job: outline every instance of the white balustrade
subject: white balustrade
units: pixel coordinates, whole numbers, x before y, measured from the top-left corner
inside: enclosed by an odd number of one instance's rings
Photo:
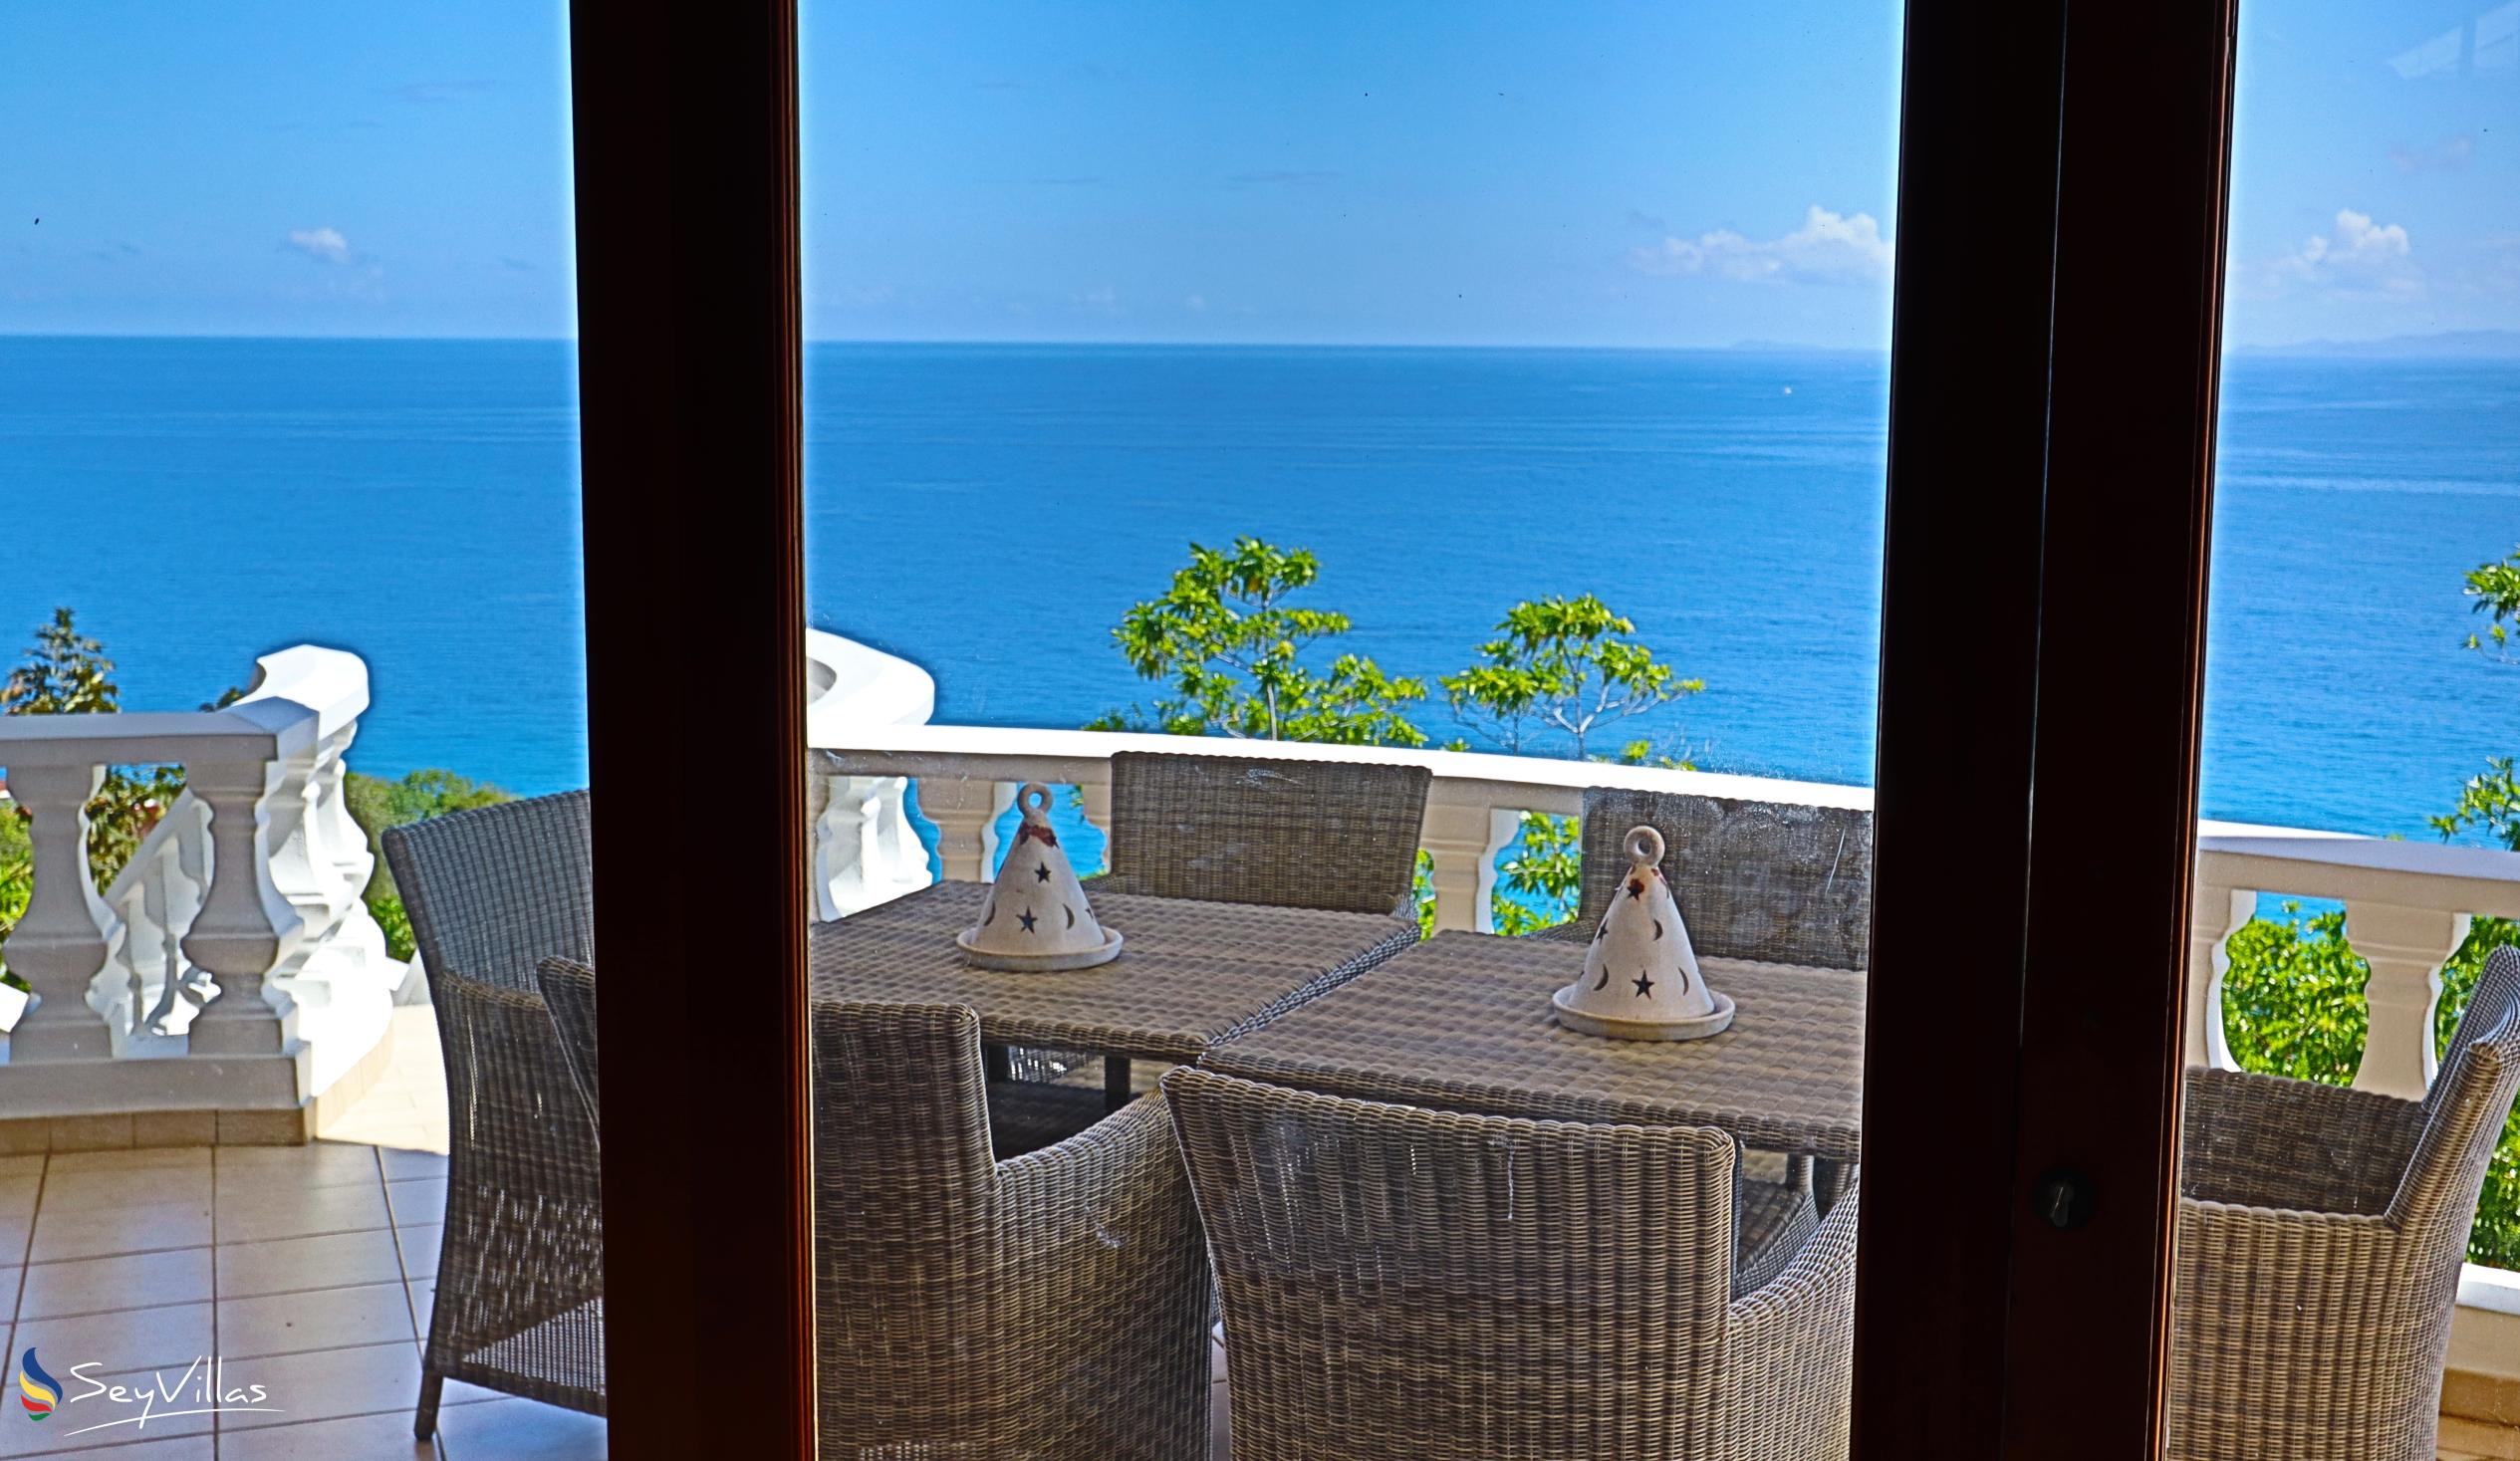
[[[347,652],[302,645],[261,658],[251,692],[222,711],[0,718],[0,757],[14,801],[34,814],[34,888],[29,907],[4,947],[8,963],[36,992],[11,1031],[0,1071],[0,1112],[12,1116],[177,1109],[264,1109],[297,1106],[329,1086],[382,1040],[402,971],[362,899],[374,859],[347,809],[344,758],[369,699],[366,665]],[[88,875],[84,806],[110,765],[181,765],[187,790],[162,812],[111,887],[99,893]]]
[[[821,919],[833,919],[913,891],[930,881],[927,853],[906,809],[907,780],[900,776],[853,776],[825,757],[809,766],[807,814],[811,831],[812,880]],[[925,723],[934,708],[934,680],[913,664],[834,634],[807,629],[807,743],[814,747],[848,745],[871,728]],[[948,857],[948,876],[976,875],[950,869],[958,864]]]

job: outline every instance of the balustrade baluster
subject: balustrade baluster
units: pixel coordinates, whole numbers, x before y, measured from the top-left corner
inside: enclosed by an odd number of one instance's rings
[[[267,978],[299,940],[303,928],[294,906],[274,887],[264,850],[263,806],[279,774],[262,763],[207,763],[189,768],[189,789],[209,809],[210,876],[205,900],[182,944],[182,953],[216,979],[220,993],[202,1009],[189,1028],[192,1054],[282,1054],[295,1040],[293,1005],[284,991],[265,986]]]
[[[36,999],[11,1034],[10,1061],[22,1063],[111,1059],[115,1043],[109,1024],[88,1003],[89,988],[108,960],[112,914],[98,893],[88,862],[89,823],[86,808],[103,783],[103,766],[12,766],[8,787],[14,800],[32,815],[32,887],[28,904],[5,947],[9,967],[32,987]]]
[[[996,849],[995,822],[1013,803],[1014,785],[983,779],[925,776],[918,780],[918,801],[921,814],[939,829],[938,855],[944,878],[985,881],[993,870]]]
[[[2226,943],[2229,935],[2253,917],[2258,893],[2212,882],[2199,875],[2191,892],[2186,992],[2187,1001],[2185,1063],[2229,1069],[2231,1064],[2221,1010],[2222,977],[2227,965]]]
[[[2348,937],[2356,951],[2370,964],[2372,972],[2367,991],[2370,1014],[2369,1036],[2355,1084],[2358,1089],[2406,1097],[2423,1096],[2433,1062],[2431,1018],[2438,991],[2435,974],[2465,938],[2470,920],[2465,914],[2349,898],[2346,909]]]

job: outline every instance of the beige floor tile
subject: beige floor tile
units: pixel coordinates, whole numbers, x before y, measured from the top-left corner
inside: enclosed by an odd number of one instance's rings
[[[219,1461],[450,1461],[451,1453],[439,1451],[433,1443],[413,1440],[412,1414],[407,1410],[322,1421],[306,1422],[224,1432],[219,1439]]]
[[[0,1217],[23,1218],[30,1216],[36,1209],[38,1195],[45,1183],[40,1171],[19,1175],[0,1176]]]
[[[31,1218],[0,1218],[0,1261],[15,1265],[24,1262],[29,1249],[33,1223]]]
[[[10,1179],[29,1176],[39,1176],[45,1171],[46,1157],[40,1152],[0,1155],[0,1179]]]
[[[210,1166],[212,1152],[206,1147],[162,1147],[54,1154],[49,1161],[48,1174],[57,1175],[79,1172],[125,1171],[164,1167]]]
[[[208,1202],[211,1190],[210,1171],[200,1167],[158,1167],[124,1170],[52,1173],[43,1182],[42,1211],[46,1216],[111,1207]]]
[[[234,1146],[218,1148],[215,1158],[221,1192],[288,1183],[309,1187],[355,1184],[378,1179],[378,1162],[373,1147],[318,1141],[302,1146]]]
[[[609,1454],[605,1419],[522,1398],[506,1399],[440,1411],[440,1430],[452,1461],[602,1461]]]
[[[100,1461],[215,1461],[214,1438],[207,1431],[165,1434],[175,1423],[149,1425],[150,1438],[135,1441],[121,1437],[130,1426],[71,1438],[50,1428],[66,1417],[58,1416],[41,1426],[12,1424],[0,1433],[0,1457],[68,1455]]]
[[[407,1417],[416,1403],[419,1380],[418,1346],[408,1341],[310,1352],[229,1364],[230,1376],[265,1385],[279,1414],[222,1417],[222,1432],[372,1413],[399,1412]]]
[[[391,1230],[372,1229],[363,1231],[219,1246],[215,1251],[217,1294],[223,1299],[238,1299],[297,1291],[388,1282],[404,1277]]]
[[[446,1197],[447,1179],[440,1177],[393,1181],[385,1185],[396,1226],[437,1224],[442,1222]]]
[[[433,1277],[437,1270],[442,1247],[443,1226],[438,1224],[397,1227],[396,1233],[404,1278],[424,1279]]]
[[[447,1157],[442,1151],[386,1147],[377,1148],[387,1182],[430,1177],[444,1177],[447,1169]]]
[[[96,1361],[99,1374],[182,1366],[213,1351],[212,1310],[209,1304],[190,1304],[26,1321],[17,1326],[18,1343],[40,1349],[45,1367],[68,1383],[72,1366]]]
[[[23,1322],[110,1311],[206,1302],[212,1297],[210,1251],[203,1248],[34,1265],[26,1270],[17,1317]]]
[[[316,1187],[284,1187],[225,1194],[218,1205],[217,1235],[220,1243],[237,1243],[387,1227],[388,1216],[381,1182]]]
[[[237,1299],[222,1299],[216,1307],[220,1353],[233,1359],[413,1339],[415,1336],[409,1301],[402,1284],[398,1282]]]
[[[169,1249],[206,1246],[211,1240],[210,1203],[204,1202],[135,1205],[40,1214],[29,1253],[35,1263]]]
[[[427,1336],[433,1307],[434,1283],[429,1281],[413,1281],[406,1286],[416,1336],[424,1341]]]

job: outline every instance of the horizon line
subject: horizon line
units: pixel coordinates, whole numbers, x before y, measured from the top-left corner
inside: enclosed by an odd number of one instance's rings
[[[1308,341],[1142,339],[1138,340],[1075,339],[1071,340],[807,336],[806,346],[963,347],[997,349],[1099,349],[1532,352],[1650,354],[1799,354],[1888,357],[1891,345],[1830,345],[1747,339],[1724,344],[1627,344],[1542,342]],[[321,344],[579,344],[577,335],[379,335],[119,331],[71,332],[0,329],[0,340],[259,342]],[[2487,327],[2348,339],[2325,337],[2281,343],[2223,342],[2222,353],[2268,352],[2316,355],[2325,352],[2352,352],[2377,346],[2508,336],[2520,339],[2520,332]],[[2470,359],[2520,359],[2519,350],[2511,357],[2481,356]]]

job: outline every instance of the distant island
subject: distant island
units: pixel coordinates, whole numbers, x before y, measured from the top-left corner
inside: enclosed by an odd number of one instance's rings
[[[2470,330],[2345,342],[2320,340],[2281,346],[2238,346],[2230,349],[2234,355],[2371,359],[2520,360],[2520,330]]]

